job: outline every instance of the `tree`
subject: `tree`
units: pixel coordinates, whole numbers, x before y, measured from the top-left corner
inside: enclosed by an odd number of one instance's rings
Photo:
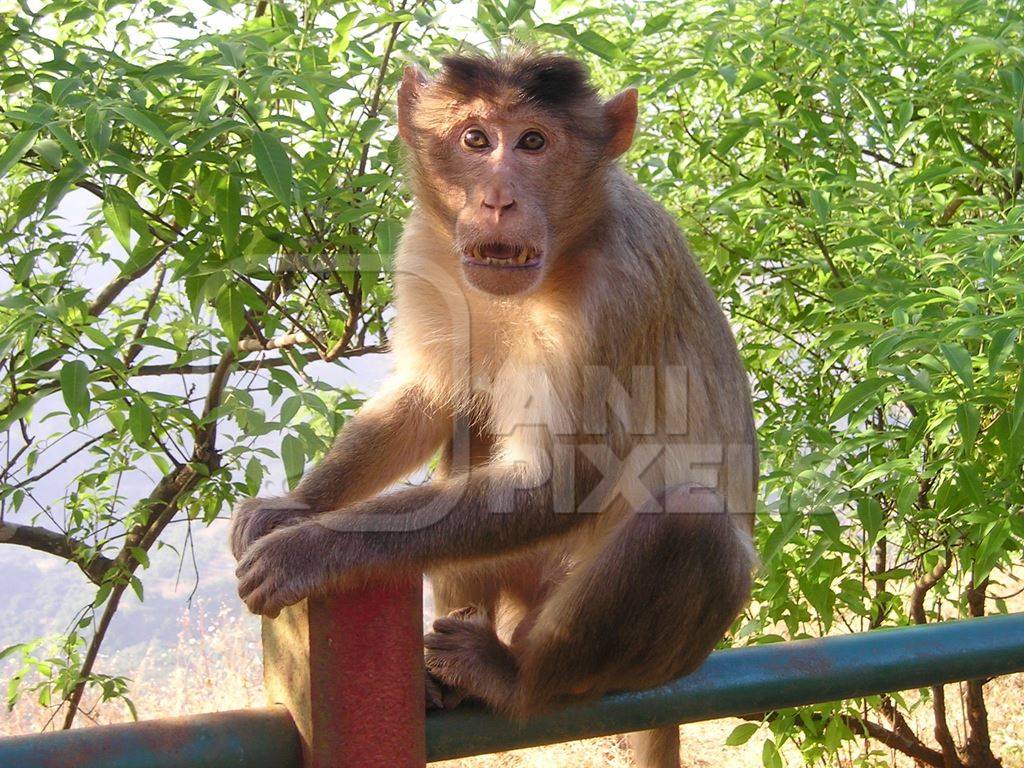
[[[70,725],[85,686],[124,696],[126,682],[104,676],[93,666],[109,620],[172,519],[208,522],[260,487],[265,462],[281,460],[294,481],[358,402],[350,393],[330,392],[303,370],[313,360],[341,362],[386,344],[390,284],[386,271],[407,202],[395,171],[400,156],[390,106],[403,63],[434,65],[440,52],[469,44],[446,29],[456,20],[471,43],[520,39],[567,49],[587,59],[601,88],[640,87],[644,125],[626,164],[680,219],[734,322],[754,386],[764,472],[759,537],[763,566],[754,600],[733,641],[751,643],[1000,611],[1021,548],[1024,393],[1021,304],[1024,20],[1010,4],[734,0],[713,5],[559,2],[540,13],[530,0],[479,0],[475,19],[461,19],[444,3],[208,1],[209,6],[58,0],[8,15],[0,37],[0,230],[6,291],[0,304],[0,412],[7,438],[0,496],[4,516],[38,517],[34,524],[4,521],[1,537],[75,562],[98,591],[35,686],[44,703],[63,706]],[[941,687],[920,701],[888,696],[769,714],[764,762],[779,765],[779,743],[794,740],[810,763],[845,754],[865,736],[928,765],[998,766],[989,740],[982,682],[965,687],[966,740],[955,743]],[[61,503],[34,507],[33,492],[62,462],[90,462]],[[71,192],[96,199],[83,232],[63,232],[58,214]],[[119,477],[141,467],[155,478],[150,493],[137,499],[119,491]],[[934,738],[911,731],[906,713],[926,704],[933,711]],[[870,766],[885,756],[864,745],[853,759]],[[257,389],[275,404],[271,415],[253,405]],[[752,737],[756,726],[737,728],[733,742]]]

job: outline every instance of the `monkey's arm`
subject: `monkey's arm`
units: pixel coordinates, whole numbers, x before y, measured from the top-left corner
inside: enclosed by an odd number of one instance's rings
[[[238,566],[239,594],[253,612],[274,617],[283,607],[349,579],[362,579],[418,570],[433,563],[499,554],[566,533],[595,517],[579,509],[578,500],[588,497],[601,480],[599,471],[576,462],[575,482],[566,482],[565,476],[533,487],[523,488],[521,475],[511,468],[492,465],[462,476],[388,494],[268,535],[249,551]]]
[[[427,462],[451,433],[451,419],[431,404],[415,385],[406,385],[384,392],[366,403],[345,426],[320,464],[306,475],[293,493],[318,513],[343,507],[374,495]]]
[[[252,499],[242,502],[235,510],[232,523],[231,544],[236,558],[240,558],[252,543],[278,527],[368,498],[426,463],[451,432],[451,423],[444,413],[433,407],[414,385],[395,386],[368,401],[345,426],[320,464],[307,474],[292,493],[281,499]]]

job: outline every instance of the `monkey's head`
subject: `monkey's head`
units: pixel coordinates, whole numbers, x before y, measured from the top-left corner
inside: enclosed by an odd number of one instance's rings
[[[419,205],[428,211],[452,237],[454,254],[469,285],[493,295],[509,295],[527,292],[538,286],[559,260],[570,260],[576,251],[586,248],[588,231],[599,224],[606,207],[606,175],[614,160],[630,147],[636,123],[638,94],[632,88],[602,103],[579,62],[563,56],[519,53],[492,59],[474,56],[446,56],[441,73],[430,80],[416,67],[407,67],[398,97],[399,133],[409,148],[413,190]]]

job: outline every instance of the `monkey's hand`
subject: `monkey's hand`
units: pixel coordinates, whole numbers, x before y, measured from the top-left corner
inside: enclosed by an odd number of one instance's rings
[[[312,513],[311,508],[296,497],[283,497],[281,498],[255,498],[245,500],[236,505],[232,517],[230,536],[231,549],[236,560],[241,560],[253,543],[279,528],[291,525],[309,517]]]
[[[361,565],[368,565],[366,549],[357,534],[337,532],[311,520],[280,528],[259,539],[248,549],[236,568],[239,595],[251,612],[273,618],[284,608],[310,596],[341,587],[366,576],[358,573]]]

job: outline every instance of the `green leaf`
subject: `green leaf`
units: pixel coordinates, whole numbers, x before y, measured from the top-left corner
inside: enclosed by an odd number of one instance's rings
[[[735,727],[728,737],[725,742],[727,746],[737,746],[746,743],[760,727],[758,723],[746,722]]]
[[[149,556],[147,550],[141,547],[136,546],[128,548],[132,557],[144,568],[149,568],[150,564]]]
[[[60,373],[60,384],[64,400],[71,414],[84,420],[88,418],[90,406],[90,395],[88,390],[89,370],[84,362],[77,360],[64,364]]]
[[[334,36],[329,48],[329,54],[332,59],[343,53],[349,46],[351,30],[354,23],[358,17],[359,11],[350,11],[339,20],[334,30]]]
[[[835,405],[829,417],[829,423],[833,424],[857,409],[869,399],[885,388],[889,384],[889,380],[878,378],[869,378],[855,385],[843,395]]]
[[[773,740],[769,739],[764,742],[762,750],[762,761],[764,768],[783,768],[783,761],[776,745]]]
[[[1017,337],[1018,329],[1003,329],[994,333],[987,353],[988,361],[989,377],[993,376],[998,373],[1006,359],[1014,347]]]
[[[4,151],[0,156],[0,179],[6,176],[16,163],[18,163],[32,145],[39,131],[38,127],[15,133],[9,141]]]
[[[36,142],[32,149],[52,171],[59,168],[63,154],[62,146],[52,139],[44,139]]]
[[[215,205],[223,241],[223,247],[226,255],[232,256],[238,251],[238,241],[241,219],[241,188],[240,181],[236,175],[231,174],[221,179],[215,194]]]
[[[112,128],[104,110],[98,109],[95,104],[88,106],[85,115],[85,132],[87,141],[94,151],[97,157],[102,156],[108,148],[112,133]]]
[[[214,105],[223,95],[227,89],[228,81],[226,77],[222,77],[213,81],[204,89],[199,102],[196,118],[196,123],[202,123],[207,120]]]
[[[102,211],[105,221],[118,242],[126,252],[131,253],[131,224],[132,210],[130,205],[118,195],[109,194],[103,204]]]
[[[760,88],[765,84],[769,82],[773,79],[769,73],[764,71],[756,71],[749,77],[741,88],[737,95],[741,96],[754,91]]]
[[[841,241],[834,246],[832,250],[836,252],[853,248],[861,247],[878,243],[880,240],[877,236],[868,234],[852,236]]]
[[[963,448],[966,453],[973,447],[979,431],[980,421],[980,415],[978,409],[974,406],[968,403],[962,403],[958,406],[956,417],[958,427],[963,443]]]
[[[289,488],[294,488],[302,476],[305,459],[303,443],[299,438],[293,435],[287,435],[282,439],[281,455],[284,465]]]
[[[380,222],[375,231],[378,249],[381,258],[381,262],[385,267],[389,267],[392,263],[402,229],[402,225],[400,221],[391,219],[387,219]]]
[[[815,210],[818,216],[820,223],[824,224],[828,222],[830,211],[830,207],[827,200],[821,193],[816,190],[811,190],[809,195],[812,206]]]
[[[285,205],[291,205],[293,180],[291,160],[283,144],[274,136],[265,132],[254,132],[252,139],[252,146],[257,169],[260,173],[275,196]]]
[[[255,496],[259,493],[264,472],[261,464],[257,458],[253,457],[248,462],[246,466],[245,473],[246,488],[250,495]]]
[[[593,30],[587,29],[578,33],[576,39],[579,44],[585,49],[608,61],[614,61],[618,59],[622,56],[621,50],[613,43]]]
[[[992,54],[1000,52],[1002,48],[1000,41],[986,37],[969,37],[966,42],[956,48],[941,62],[940,67],[959,59],[980,54]]]
[[[237,343],[245,324],[244,303],[241,290],[234,284],[226,284],[221,291],[216,302],[216,312],[226,337],[233,345]]]
[[[130,405],[128,422],[130,431],[137,444],[144,447],[150,443],[153,423],[153,418],[152,413],[146,403],[141,400],[136,400]]]
[[[884,516],[880,505],[876,499],[872,498],[863,498],[858,503],[857,510],[858,518],[864,530],[869,545],[874,542],[884,523]]]
[[[132,576],[129,583],[133,591],[136,595],[140,602],[144,601],[144,589],[141,580],[136,576]]]
[[[750,130],[750,126],[744,125],[736,128],[724,134],[715,146],[715,151],[721,155],[725,155],[748,134]]]
[[[43,210],[44,216],[54,211],[71,188],[82,176],[86,169],[86,164],[81,161],[76,161],[64,167],[51,181],[48,186]]]
[[[900,515],[907,515],[911,514],[917,501],[920,490],[920,486],[918,482],[907,482],[901,487],[897,497],[897,510]]]
[[[299,395],[294,395],[286,400],[283,404],[280,411],[279,421],[286,424],[292,421],[302,405],[302,397]]]
[[[124,105],[111,107],[114,112],[166,147],[171,145],[170,139],[154,117],[137,109]]]
[[[962,346],[958,344],[942,343],[940,348],[944,356],[951,367],[956,374],[968,389],[973,389],[973,374],[971,356],[969,352]]]
[[[1013,403],[1011,432],[1016,433],[1024,421],[1024,372],[1022,372],[1019,378]]]
[[[0,430],[5,430],[13,424],[23,418],[29,415],[37,401],[42,398],[42,393],[37,392],[29,395],[24,395],[18,398],[16,402],[0,420]]]

